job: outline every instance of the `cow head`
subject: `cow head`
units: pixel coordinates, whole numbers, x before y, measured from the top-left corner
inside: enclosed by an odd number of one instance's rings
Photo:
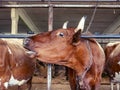
[[[36,57],[42,61],[44,62],[58,64],[62,65],[66,63],[68,63],[69,56],[70,58],[74,50],[74,48],[79,42],[80,35],[84,27],[84,25],[86,17],[82,17],[82,18],[79,23],[77,27],[78,28],[68,28],[66,27],[67,23],[66,22],[63,26],[63,28],[55,30],[42,33],[29,37],[24,40],[24,44],[25,48],[29,49],[30,50],[35,51],[37,53]]]

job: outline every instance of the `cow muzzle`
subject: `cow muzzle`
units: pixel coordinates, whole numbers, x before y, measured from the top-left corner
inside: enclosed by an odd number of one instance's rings
[[[23,44],[24,48],[25,48],[30,51],[26,51],[26,52],[28,55],[29,56],[32,58],[34,58],[36,56],[36,52],[32,50],[31,50],[30,46],[31,42],[31,39],[30,38],[26,38],[23,40]]]
[[[29,45],[31,41],[31,39],[29,38],[25,38],[23,41],[23,46],[28,49]]]

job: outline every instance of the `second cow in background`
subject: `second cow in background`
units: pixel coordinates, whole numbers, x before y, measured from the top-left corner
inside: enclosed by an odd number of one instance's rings
[[[31,56],[30,53],[26,53],[27,51],[28,50],[24,49],[20,42],[21,41],[15,40],[10,40],[12,39],[6,40],[4,40],[0,39],[0,90],[5,90],[10,86],[18,85],[18,89],[20,90],[20,86],[26,83],[27,83],[28,87],[28,90],[31,90],[31,82],[33,74],[34,74],[35,64],[33,58],[34,60],[34,56]]]
[[[105,48],[106,59],[105,66],[105,71],[109,77],[111,84],[111,90],[113,90],[113,87],[114,83],[117,84],[117,90],[119,90],[120,76],[120,42],[115,42],[113,43],[108,43]]]

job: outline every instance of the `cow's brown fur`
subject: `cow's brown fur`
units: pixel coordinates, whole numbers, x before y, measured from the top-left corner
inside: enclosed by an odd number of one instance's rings
[[[114,82],[115,73],[118,73],[119,75],[120,69],[120,64],[119,66],[120,58],[120,50],[119,52],[120,46],[120,42],[116,42],[118,43],[110,43],[106,45],[105,49],[106,59],[105,68],[105,72],[107,72],[107,73],[110,78],[110,80],[113,80]]]
[[[78,85],[79,87],[77,90],[97,90],[100,83],[101,77],[101,76],[103,69],[105,58],[104,52],[100,45],[97,43],[95,39],[88,39],[80,38],[81,32],[80,30],[76,32],[74,28],[69,28],[67,29],[60,29],[48,32],[41,33],[30,37],[26,39],[24,43],[26,48],[30,50],[34,51],[37,53],[36,58],[37,58],[41,61],[48,63],[50,63],[62,65],[66,66],[72,69],[69,73],[71,87],[72,90],[76,90],[76,89]],[[76,77],[78,77],[78,82],[76,81]],[[85,75],[82,74],[86,71]],[[81,81],[81,79],[82,75],[83,77]],[[70,73],[72,73],[72,76],[70,76],[71,75]],[[76,83],[78,84],[76,87]],[[89,70],[86,70],[87,69]],[[72,71],[73,70],[75,71]],[[75,86],[72,86],[73,85]]]
[[[27,80],[28,86],[29,86],[29,90],[31,89],[31,79],[34,72],[35,65],[32,57],[31,59],[28,54],[27,54],[25,49],[20,45],[20,43],[13,41],[15,42],[9,42],[8,40],[4,40],[0,39],[0,90],[5,90],[7,89],[7,85],[9,86],[9,81],[12,75],[16,80],[22,81],[20,80]],[[8,84],[5,85],[5,83],[7,83],[8,81]]]

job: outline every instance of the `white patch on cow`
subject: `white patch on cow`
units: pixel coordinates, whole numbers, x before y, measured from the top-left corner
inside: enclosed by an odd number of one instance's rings
[[[14,78],[12,74],[11,77],[9,81],[9,85],[11,86],[16,85],[20,86],[28,81],[29,80],[22,80],[20,81]]]
[[[115,72],[115,77],[113,78],[114,82],[120,82],[120,72]]]
[[[1,77],[0,79],[0,87],[1,85]]]
[[[4,85],[4,86],[7,90],[8,86],[8,82],[5,82]]]
[[[8,46],[7,45],[8,51],[11,55],[12,53],[12,52]]]
[[[120,61],[118,63],[120,66]]]

